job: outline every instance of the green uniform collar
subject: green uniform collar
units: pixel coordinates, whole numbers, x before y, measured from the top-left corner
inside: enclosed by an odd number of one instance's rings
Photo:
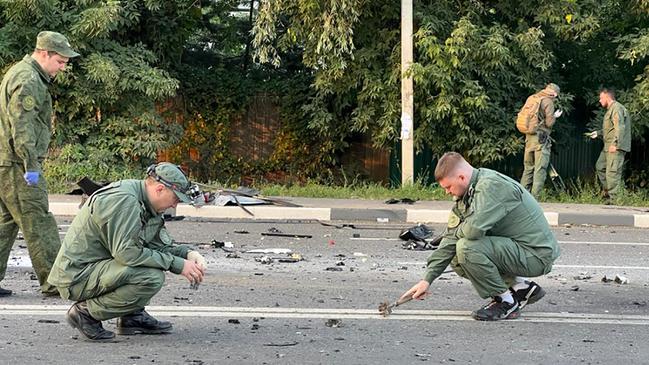
[[[37,61],[30,55],[26,55],[22,60],[30,64],[40,75],[47,84],[51,83],[51,77],[45,72]]]
[[[465,193],[462,198],[465,204],[468,204],[474,193],[475,187],[478,181],[480,171],[479,170],[474,168],[472,172],[472,173],[469,185],[466,192]]]
[[[141,200],[143,203],[148,212],[153,216],[159,215],[161,214],[157,212],[152,205],[146,192],[145,181],[141,179],[140,183],[141,193],[140,191],[141,196]]]

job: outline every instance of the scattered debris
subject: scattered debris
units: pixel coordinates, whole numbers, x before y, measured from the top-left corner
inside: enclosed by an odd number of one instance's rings
[[[224,257],[229,258],[240,258],[239,254],[235,252],[230,252]]]
[[[267,230],[267,231],[271,233],[283,233],[282,231],[274,227],[272,227]]]
[[[389,223],[389,218],[385,217],[377,217],[376,219],[377,223]]]
[[[294,346],[298,344],[298,342],[288,342],[284,343],[267,343],[263,344],[263,346],[280,347]]]
[[[616,274],[614,281],[615,283],[620,284],[627,284],[629,283],[629,279],[623,276],[617,275]]]
[[[605,283],[611,282],[615,279],[608,278],[606,275],[600,280]]]
[[[634,301],[633,304],[639,306],[646,306],[647,304],[647,302],[645,301]]]
[[[431,354],[417,353],[416,352],[415,357],[425,358],[429,358],[433,356]]]
[[[579,286],[575,285],[571,287],[570,290],[573,291],[579,291],[580,287],[579,289]]]
[[[34,274],[30,274],[30,280],[38,280],[37,276]]]
[[[326,270],[324,271],[334,271],[339,272],[344,270],[340,267],[328,267],[324,269]]]
[[[228,322],[230,324],[240,324],[240,321],[237,319],[229,319]]]
[[[405,198],[397,199],[392,198],[385,201],[385,204],[397,204],[399,203],[413,205],[416,201],[409,198]]]
[[[338,328],[343,326],[342,321],[339,319],[329,319],[325,322],[325,326],[333,328]]]
[[[339,261],[334,264],[337,266],[345,266],[345,262],[343,261]]]
[[[255,323],[253,323],[251,327],[251,330],[258,330],[260,328],[259,324]]]
[[[188,301],[189,299],[190,298],[184,297],[182,297],[174,296],[174,300],[179,300]]]
[[[36,322],[38,323],[43,323],[52,324],[56,324],[61,323],[57,320],[43,319],[41,319]]]
[[[351,236],[354,238],[360,238],[360,234],[359,233],[355,233]]]
[[[435,238],[431,238],[434,231],[426,225],[421,224],[404,230],[399,234],[399,239],[406,241],[401,245],[404,249],[421,251],[424,250],[433,250],[440,244],[442,237],[441,235]]]
[[[259,262],[262,264],[270,264],[274,261],[273,260],[271,257],[267,256],[261,256],[263,257],[255,258],[255,261]]]
[[[235,230],[232,232],[239,234],[248,234],[250,233],[246,230]]]
[[[596,342],[595,340],[587,339],[583,339],[582,342],[587,343],[592,343]]]
[[[573,277],[576,280],[587,280],[592,278],[593,277],[586,272],[580,272],[579,274]]]

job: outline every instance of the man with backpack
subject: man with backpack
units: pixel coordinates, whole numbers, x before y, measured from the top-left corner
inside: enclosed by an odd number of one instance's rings
[[[552,142],[550,135],[552,128],[557,118],[561,116],[562,110],[555,110],[554,100],[558,97],[560,90],[559,86],[551,82],[542,90],[528,97],[523,107],[519,113],[516,122],[517,129],[526,135],[525,143],[524,162],[524,169],[521,181],[521,185],[531,192],[531,193],[537,199],[543,187],[547,176],[547,169],[550,161],[550,157]]]

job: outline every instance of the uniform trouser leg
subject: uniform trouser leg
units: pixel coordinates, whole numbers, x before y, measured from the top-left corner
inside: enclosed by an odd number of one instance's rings
[[[4,279],[6,272],[9,256],[18,231],[18,226],[0,198],[0,282]]]
[[[491,236],[486,236],[477,240],[459,239],[456,244],[456,257],[451,261],[451,266],[457,274],[470,280],[475,289],[482,298],[493,297],[507,291],[515,276],[530,277],[536,277],[549,273],[552,267],[550,256],[542,260],[533,252],[517,244],[507,237]],[[543,261],[550,263],[546,265]]]
[[[533,184],[531,189],[531,193],[534,197],[538,197],[542,190],[544,186],[546,180],[547,174],[547,169],[550,162],[551,148],[547,144],[543,144],[541,148],[534,151],[535,160],[534,167]]]
[[[525,189],[530,190],[533,184],[534,173],[535,167],[535,150],[526,148],[524,154],[524,169],[521,180],[521,184]]]
[[[599,183],[602,189],[607,189],[606,171],[607,169],[607,156],[608,152],[604,148],[600,153],[596,163],[596,171]]]
[[[0,211],[4,216],[0,224],[0,237],[15,237],[12,233],[14,228],[6,214],[7,212],[22,231],[26,242],[32,265],[41,286],[41,290],[48,293],[56,290],[46,281],[61,244],[57,224],[49,209],[45,180],[41,178],[37,185],[28,187],[23,178],[24,173],[22,167],[15,165],[10,167],[0,167],[0,179],[2,186],[1,200],[6,211]],[[14,245],[12,239],[10,245]]]
[[[165,279],[164,271],[159,269],[143,267],[131,267],[122,265],[111,259],[102,261],[94,264],[87,279],[68,288],[58,288],[64,298],[79,301],[86,301],[90,313],[96,320],[105,320],[130,314],[145,307],[153,296],[161,289]]]
[[[609,194],[612,199],[616,198],[624,188],[624,183],[622,177],[624,168],[625,152],[619,150],[615,152],[608,152],[606,159],[606,188]]]

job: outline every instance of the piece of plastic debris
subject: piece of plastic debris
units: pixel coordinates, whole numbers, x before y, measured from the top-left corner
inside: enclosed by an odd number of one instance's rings
[[[342,321],[339,319],[329,319],[325,322],[325,326],[333,328],[337,328],[342,327]]]
[[[377,223],[389,223],[389,218],[385,217],[377,217],[376,219]]]
[[[340,267],[328,267],[324,270],[327,271],[342,271],[344,270]]]
[[[620,284],[627,284],[629,283],[629,279],[623,276],[617,275],[616,274],[614,281],[615,283]]]
[[[358,257],[367,257],[367,255],[363,253],[359,252],[355,252],[354,251],[353,256]]]

